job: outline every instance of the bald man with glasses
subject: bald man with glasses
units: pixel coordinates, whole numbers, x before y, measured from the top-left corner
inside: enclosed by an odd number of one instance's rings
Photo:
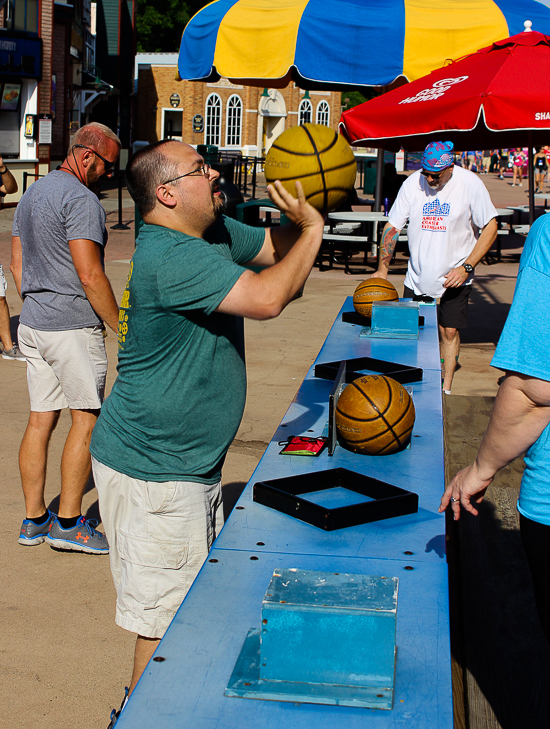
[[[221,467],[242,418],[246,392],[243,317],[265,320],[278,316],[303,286],[316,259],[323,235],[323,218],[306,201],[300,186],[298,199],[287,193],[279,182],[267,188],[271,199],[292,223],[273,229],[247,227],[223,215],[223,197],[218,187],[218,175],[191,146],[168,139],[137,152],[126,167],[127,185],[145,223],[140,232],[120,310],[118,378],[103,408],[91,441],[94,477],[99,494],[100,510],[110,546],[111,568],[117,592],[116,624],[137,634],[131,692],[199,570],[223,522],[221,490]]]
[[[44,542],[61,549],[99,554],[108,554],[108,543],[103,534],[95,529],[97,522],[81,515],[82,497],[91,472],[89,441],[103,401],[107,366],[104,338],[104,324],[118,331],[118,307],[110,284],[104,272],[103,260],[106,241],[105,212],[98,199],[100,179],[111,174],[119,155],[120,142],[117,136],[103,124],[91,123],[76,131],[65,159],[59,168],[33,183],[19,202],[13,221],[11,269],[23,304],[18,335],[20,349],[27,361],[27,374],[31,411],[21,445],[19,459],[26,514],[20,530],[19,544],[35,546]],[[57,514],[47,508],[44,497],[48,446],[62,409],[69,407],[71,414],[71,425],[61,459],[61,489]]]
[[[454,165],[453,146],[452,142],[432,142],[426,148],[421,159],[422,169],[410,175],[401,187],[382,235],[378,269],[372,276],[387,279],[390,264],[400,232],[408,222],[407,230],[410,254],[403,297],[428,302],[439,298],[438,317],[440,346],[442,366],[442,386],[444,394],[450,394],[460,350],[460,328],[466,327],[468,302],[475,267],[491,247],[497,235],[497,211],[484,184],[476,174]]]

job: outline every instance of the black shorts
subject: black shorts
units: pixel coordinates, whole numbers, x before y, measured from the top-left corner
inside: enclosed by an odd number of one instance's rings
[[[438,309],[438,322],[441,327],[459,329],[465,327],[467,323],[467,318],[468,302],[471,290],[471,285],[467,285],[456,288],[451,288],[447,289],[441,298]],[[416,301],[420,301],[424,300],[431,301],[433,298],[414,294],[414,291],[405,286],[404,289],[403,298],[411,298]]]
[[[536,605],[542,627],[547,640],[550,645],[550,584],[548,580],[548,561],[550,554],[550,526],[530,520],[520,513],[520,531],[522,543],[528,562],[533,584]]]

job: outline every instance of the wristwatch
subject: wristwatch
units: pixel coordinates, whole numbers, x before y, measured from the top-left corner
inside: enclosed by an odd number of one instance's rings
[[[469,274],[473,272],[474,268],[472,265],[466,263],[462,264],[462,265],[466,272],[467,273]]]

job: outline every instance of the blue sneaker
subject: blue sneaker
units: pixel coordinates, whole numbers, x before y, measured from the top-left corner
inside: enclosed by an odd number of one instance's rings
[[[39,525],[35,524],[32,520],[28,519],[23,520],[18,541],[22,545],[32,546],[40,544],[44,542],[52,523],[56,516],[55,514],[48,510],[48,518],[46,522]]]
[[[107,729],[113,729],[122,711],[126,705],[128,701],[129,695],[129,691],[128,687],[125,687],[125,694],[119,710],[113,709],[111,712],[110,718],[110,722]]]
[[[56,515],[46,536],[46,541],[53,547],[66,550],[79,551],[95,554],[108,554],[109,548],[106,538],[101,532],[94,530],[98,523],[95,519],[86,520],[82,515],[74,527],[65,530],[61,525]]]

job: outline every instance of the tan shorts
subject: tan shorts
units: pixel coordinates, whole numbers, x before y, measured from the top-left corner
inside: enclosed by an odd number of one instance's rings
[[[193,482],[152,482],[135,479],[120,473],[92,458],[94,480],[98,492],[101,517],[109,545],[110,564],[117,594],[115,622],[123,628],[148,638],[162,638],[200,569],[223,523],[221,483],[209,485]]]
[[[20,324],[18,331],[19,348],[27,360],[27,380],[32,412],[48,412],[67,408],[81,410],[99,410],[103,401],[107,368],[107,359],[101,326],[61,331],[42,331]]]

